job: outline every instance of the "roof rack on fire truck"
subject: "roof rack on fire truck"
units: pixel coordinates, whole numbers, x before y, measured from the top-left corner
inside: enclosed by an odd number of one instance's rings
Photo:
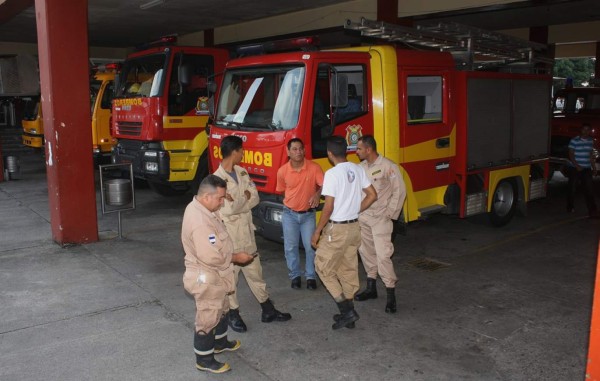
[[[360,31],[362,36],[377,38],[392,42],[398,42],[413,46],[436,49],[452,53],[459,69],[476,70],[492,66],[507,65],[517,63],[535,64],[536,63],[551,64],[552,60],[543,56],[548,47],[543,44],[528,41],[503,34],[453,22],[443,23],[420,23],[414,28],[361,18],[360,22],[353,22],[347,19],[344,28]]]

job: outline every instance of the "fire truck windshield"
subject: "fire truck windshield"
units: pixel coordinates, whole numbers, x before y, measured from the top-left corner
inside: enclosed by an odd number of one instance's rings
[[[167,63],[167,58],[166,54],[162,53],[127,59],[124,63],[119,78],[119,85],[117,90],[115,96],[119,98],[130,97],[140,97],[161,96],[164,85],[164,77],[163,73],[166,69]]]
[[[289,130],[295,128],[298,122],[305,75],[305,67],[297,65],[289,65],[285,66],[274,66],[246,69],[231,69],[225,73],[215,120],[216,124],[221,127],[233,129],[270,130]]]

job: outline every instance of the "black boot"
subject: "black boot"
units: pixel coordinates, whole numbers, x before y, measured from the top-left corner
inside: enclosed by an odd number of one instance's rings
[[[338,322],[341,318],[342,315],[340,314],[334,314],[333,316],[333,320],[336,322]],[[346,328],[353,329],[355,328],[355,322],[351,322],[346,325]],[[351,309],[354,309],[354,305],[352,300],[350,299],[348,300],[347,300]]]
[[[291,319],[291,314],[287,313],[281,312],[274,308],[274,306],[270,300],[270,299],[265,300],[267,301],[260,303],[262,310],[261,322],[269,323],[273,321],[281,321],[279,322],[287,321]]]
[[[242,333],[247,331],[247,327],[243,320],[242,319],[239,313],[239,309],[230,309],[228,313],[228,323],[231,328],[235,331],[241,333]]]
[[[360,318],[349,301],[347,300],[343,300],[345,301],[336,303],[340,311],[340,316],[338,320],[331,326],[335,330],[348,326],[348,324],[353,323]]]
[[[386,288],[387,297],[387,301],[385,309],[386,314],[387,313],[396,313],[396,303],[395,292],[395,288]]]
[[[229,341],[227,337],[228,331],[228,316],[224,315],[219,322],[215,330],[215,336],[214,353],[220,353],[226,351],[234,351],[238,349],[241,344],[239,340]]]
[[[377,299],[377,296],[376,279],[371,278],[367,278],[367,284],[366,289],[362,292],[355,295],[354,300],[359,301],[364,301],[370,299]]]
[[[203,371],[207,371],[213,373],[223,373],[231,369],[229,365],[230,364],[218,362],[214,357],[215,331],[214,329],[208,334],[195,333],[194,340],[194,349],[196,356],[196,369]]]

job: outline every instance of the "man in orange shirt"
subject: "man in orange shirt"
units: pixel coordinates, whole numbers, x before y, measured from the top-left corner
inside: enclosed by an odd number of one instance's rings
[[[299,240],[301,236],[306,255],[305,268],[306,285],[308,289],[312,290],[316,289],[316,275],[314,263],[315,252],[311,245],[311,238],[314,232],[316,224],[315,211],[319,204],[324,175],[322,170],[316,163],[305,159],[305,152],[304,145],[301,139],[295,138],[289,141],[287,145],[287,152],[290,160],[278,170],[276,191],[284,193],[284,208],[282,220],[285,256],[289,272],[289,276],[292,281],[291,288],[300,289],[302,272],[300,267],[299,248]]]

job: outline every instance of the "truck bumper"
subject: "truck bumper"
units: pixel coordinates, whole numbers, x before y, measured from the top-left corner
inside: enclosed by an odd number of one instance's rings
[[[112,151],[112,164],[126,164],[131,163],[135,177],[156,182],[168,182],[170,170],[169,153],[160,147],[160,143],[154,142],[146,142],[130,140],[120,140]]]
[[[23,145],[35,148],[40,148],[44,146],[44,139],[43,135],[37,135],[25,133],[22,136],[22,143]]]
[[[266,239],[278,242],[283,243],[283,231],[282,226],[283,206],[281,196],[261,195],[261,202],[252,210],[253,218],[253,222],[256,228],[256,232]]]

